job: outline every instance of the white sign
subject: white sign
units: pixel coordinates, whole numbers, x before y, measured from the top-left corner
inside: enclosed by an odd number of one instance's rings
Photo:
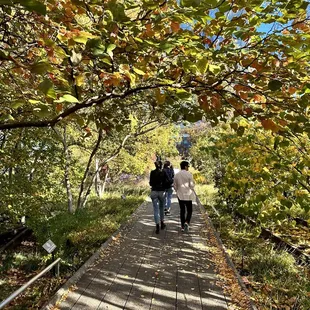
[[[44,249],[49,253],[51,253],[55,250],[56,246],[51,240],[48,240],[43,246]]]

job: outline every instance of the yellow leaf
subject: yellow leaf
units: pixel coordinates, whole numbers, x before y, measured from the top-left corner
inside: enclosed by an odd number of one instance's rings
[[[134,72],[138,74],[144,76],[142,75],[146,75],[144,74],[146,73],[141,70],[135,67],[133,67]]]
[[[85,78],[83,74],[78,75],[75,79],[75,82],[77,86],[82,86],[84,83],[84,78]]]

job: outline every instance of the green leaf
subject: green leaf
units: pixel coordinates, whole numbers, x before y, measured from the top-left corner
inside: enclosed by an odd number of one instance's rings
[[[14,102],[11,104],[11,107],[14,109],[16,109],[24,105],[26,102],[21,100],[18,100]]]
[[[202,58],[198,60],[197,63],[197,67],[200,73],[203,74],[206,72],[208,65],[208,59],[206,58]]]
[[[47,105],[40,103],[42,104],[40,104],[33,109],[33,114],[40,117],[45,117],[49,115],[50,113],[49,109]]]
[[[77,37],[73,37],[73,40],[78,43],[86,44],[88,40],[89,39],[85,36],[75,36]]]
[[[280,89],[282,86],[282,82],[278,80],[271,80],[268,84],[268,88],[272,91],[276,91]]]
[[[29,103],[33,104],[42,103],[41,101],[33,99],[29,99]]]
[[[208,70],[214,74],[216,74],[220,72],[221,68],[217,65],[210,64],[209,63]]]
[[[9,5],[14,6],[14,4],[19,4],[25,8],[26,10],[39,13],[39,14],[44,15],[46,14],[46,6],[42,3],[38,1],[34,0],[0,0],[0,5]]]
[[[86,44],[89,39],[92,39],[97,37],[88,32],[85,32],[81,31],[77,36],[73,37],[73,40],[76,42]]]
[[[44,74],[48,71],[50,70],[50,64],[46,62],[42,61],[41,61],[37,63],[36,63],[31,66],[31,72],[38,74]]]
[[[175,46],[174,44],[167,42],[163,42],[165,43],[160,44],[160,48],[164,51],[169,54],[174,48]]]
[[[14,119],[14,117],[10,114],[3,114],[5,115],[0,115],[0,120],[3,121],[13,121]]]
[[[114,21],[123,22],[130,20],[129,17],[126,16],[125,12],[125,8],[123,4],[119,3],[115,0],[113,0],[108,2],[108,7],[113,16]]]
[[[176,92],[176,96],[181,99],[187,99],[191,97],[191,93],[188,92],[182,89],[178,89]]]
[[[187,7],[195,7],[200,5],[201,1],[202,0],[181,0],[180,4],[182,5],[180,6]]]
[[[58,103],[64,102],[77,103],[79,103],[79,100],[75,97],[69,94],[67,94],[61,97],[57,100],[54,101]]]
[[[239,126],[237,130],[237,134],[238,136],[242,136],[244,134],[245,128],[246,127],[240,126]]]
[[[136,6],[136,7],[125,10],[125,12],[126,16],[130,18],[131,20],[135,20],[138,16],[140,11],[140,6]]]
[[[116,47],[116,45],[114,44],[109,44],[106,51],[111,58],[112,60],[113,58],[113,51]]]
[[[141,38],[135,37],[134,40],[140,43],[143,43],[143,40]]]
[[[8,53],[7,53],[4,51],[0,50],[0,60],[6,60],[10,57],[8,57]]]
[[[52,82],[48,79],[45,79],[44,81],[40,83],[38,88],[48,97],[55,99],[56,98],[56,94],[53,86],[54,86]]]
[[[81,116],[78,114],[74,113],[72,116],[74,117],[72,118],[76,118],[75,119],[80,126],[83,127],[85,126],[85,119]]]
[[[185,60],[183,63],[183,68],[186,72],[190,72],[196,74],[198,70],[197,66],[192,62],[189,60]]]

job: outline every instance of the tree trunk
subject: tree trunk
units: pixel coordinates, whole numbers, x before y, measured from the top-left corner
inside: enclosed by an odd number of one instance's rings
[[[102,181],[101,180],[100,173],[98,173],[100,172],[96,173],[95,184],[95,190],[98,197],[100,197],[100,185]],[[96,171],[99,171],[99,166],[100,162],[98,158],[97,157],[95,162],[96,164]]]
[[[91,154],[86,168],[84,174],[80,187],[80,190],[77,205],[77,209],[79,209],[83,208],[86,204],[87,199],[90,192],[90,189],[94,182],[97,171],[95,173],[93,177],[86,193],[84,197],[83,196],[85,188],[85,185],[88,175],[89,177],[91,164],[95,155],[99,148],[100,144],[102,140],[102,129],[100,129],[98,135],[97,143],[96,144]]]
[[[63,153],[65,158],[64,181],[67,194],[68,207],[68,211],[69,213],[73,213],[74,212],[73,203],[73,199],[71,187],[70,178],[69,165],[70,167],[70,156],[68,148],[67,141],[66,126],[65,126],[63,131],[63,135],[61,135],[54,127],[53,129],[55,133],[59,136],[63,145]]]
[[[95,185],[95,189],[96,193],[99,198],[103,198],[102,197],[105,191],[106,182],[109,174],[109,167],[108,165],[102,166],[100,168],[100,162],[98,158],[96,160],[96,170]]]
[[[94,156],[99,148],[100,143],[102,139],[102,131],[100,128],[100,130],[97,142],[95,147],[89,159],[87,167],[85,171],[83,179],[81,184],[77,208],[84,208],[86,205],[87,200],[89,195],[91,191],[91,188],[96,179],[97,175],[99,172],[99,167],[96,166],[96,170],[88,186],[88,188],[83,198],[83,196],[86,180],[89,174],[91,164]],[[102,165],[108,164],[107,163],[117,157],[125,145],[128,139],[132,137],[135,137],[146,134],[146,133],[151,131],[159,127],[161,125],[157,125],[155,126],[147,129],[143,131],[138,132],[134,134],[130,134],[126,135],[122,141],[119,146],[111,156],[102,162]],[[153,122],[143,125],[145,126],[150,124]],[[105,187],[106,180],[106,178],[104,184]],[[104,187],[103,188],[104,191]]]
[[[102,182],[101,193],[100,197],[101,199],[105,191],[105,188],[107,180],[109,173],[109,168],[107,167],[106,173],[104,179],[103,184]]]
[[[66,130],[66,125],[64,128],[63,141],[65,160],[65,175],[64,173],[65,181],[65,185],[67,194],[68,204],[68,209],[69,213],[73,213],[74,212],[73,205],[73,200],[71,188],[70,177],[69,166],[70,160],[70,156],[67,143]]]

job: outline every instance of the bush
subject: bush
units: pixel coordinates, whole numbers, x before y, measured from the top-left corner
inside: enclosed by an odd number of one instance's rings
[[[250,258],[249,264],[249,268],[253,274],[256,281],[261,281],[270,280],[282,282],[286,280],[290,277],[296,278],[297,273],[298,275],[298,269],[297,269],[294,257],[290,254],[285,252],[278,252],[274,250],[262,252],[257,253]]]

